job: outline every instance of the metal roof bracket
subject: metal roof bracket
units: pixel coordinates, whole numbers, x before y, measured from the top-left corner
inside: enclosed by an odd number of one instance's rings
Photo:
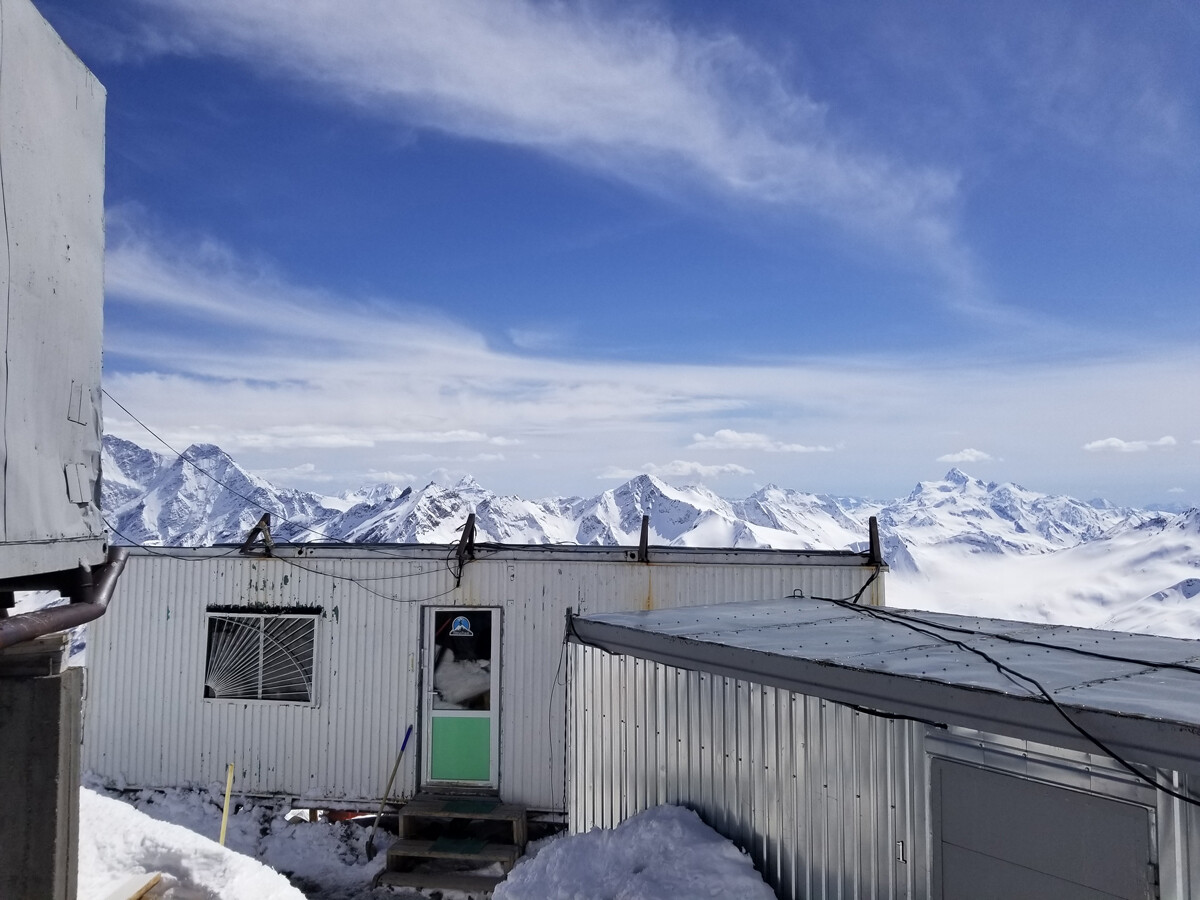
[[[263,555],[268,556],[273,555],[274,543],[270,533],[271,525],[271,515],[268,511],[262,515],[257,524],[250,530],[239,552],[246,555],[252,554],[252,547],[260,536],[264,547]]]

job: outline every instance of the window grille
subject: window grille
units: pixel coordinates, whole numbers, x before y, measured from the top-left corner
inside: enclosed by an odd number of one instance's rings
[[[204,696],[219,699],[244,699],[312,703],[315,647],[316,617],[274,614],[234,615],[210,615],[208,619],[207,645]]]

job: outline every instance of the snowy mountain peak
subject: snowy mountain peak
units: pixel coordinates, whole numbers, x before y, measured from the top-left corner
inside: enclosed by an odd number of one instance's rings
[[[1192,535],[1200,535],[1200,508],[1193,507],[1185,512],[1178,515],[1176,522],[1176,526],[1179,530]]]
[[[957,467],[952,467],[944,477],[944,481],[954,485],[965,486],[976,479],[973,479]]]
[[[129,441],[105,435],[102,445],[101,471],[102,475],[102,507],[106,510],[114,510],[141,495],[145,488],[158,474],[166,464],[165,457],[143,448]]]
[[[373,506],[394,501],[403,498],[412,492],[412,488],[389,482],[381,482],[370,486],[351,491],[347,491],[340,495],[340,499],[345,500],[347,509],[359,504],[367,504]]]
[[[880,512],[881,532],[887,535],[903,534],[903,543],[909,545],[953,546],[970,553],[1040,553],[1072,546],[1100,536],[1115,528],[1129,526],[1134,511],[1114,508],[1102,509],[1072,498],[1040,494],[1011,483],[985,483],[953,468],[941,482],[922,482],[905,500],[885,506]]]
[[[952,467],[943,480],[919,483],[908,497],[888,504],[811,494],[769,484],[743,500],[726,500],[703,486],[675,486],[646,473],[590,498],[552,498],[533,501],[494,494],[468,475],[449,488],[432,481],[420,490],[382,483],[334,498],[278,487],[243,469],[217,445],[200,443],[189,446],[185,458],[167,459],[119,438],[104,437],[105,511],[123,542],[204,546],[241,541],[265,510],[273,513],[276,538],[282,541],[418,542],[449,543],[458,540],[468,513],[476,513],[476,540],[499,543],[573,543],[585,545],[636,545],[643,515],[648,516],[651,544],[702,547],[770,547],[796,549],[864,549],[869,516],[878,515],[884,554],[895,573],[924,571],[928,560],[953,556],[1043,554],[1134,533],[1148,540],[1169,530],[1200,536],[1200,510],[1176,516],[1090,504],[1067,497],[1040,494],[1010,483],[986,483]]]

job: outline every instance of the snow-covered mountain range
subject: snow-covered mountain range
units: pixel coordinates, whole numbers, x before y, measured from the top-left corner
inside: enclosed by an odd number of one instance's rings
[[[890,563],[889,603],[1026,619],[1200,636],[1200,611],[1190,612],[1200,589],[1200,512],[1166,513],[1041,494],[1012,484],[985,483],[952,468],[941,481],[920,482],[908,496],[887,503],[806,493],[770,485],[741,500],[724,499],[703,486],[675,487],[647,474],[594,496],[531,500],[495,494],[468,477],[451,487],[433,483],[420,488],[382,483],[334,498],[277,486],[242,469],[226,452],[211,444],[192,444],[181,457],[160,455],[119,437],[104,437],[104,510],[118,542],[166,546],[201,546],[242,541],[264,511],[272,512],[275,540],[298,542],[454,542],[469,512],[475,512],[477,542],[636,545],[643,515],[649,515],[651,545],[809,549],[865,549],[868,517],[878,516],[885,558]]]

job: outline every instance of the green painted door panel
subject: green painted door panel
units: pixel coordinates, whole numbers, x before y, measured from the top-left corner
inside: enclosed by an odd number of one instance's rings
[[[491,716],[475,717],[447,717],[435,716],[432,720],[430,774],[432,779],[450,781],[474,781],[489,782],[491,773]]]

